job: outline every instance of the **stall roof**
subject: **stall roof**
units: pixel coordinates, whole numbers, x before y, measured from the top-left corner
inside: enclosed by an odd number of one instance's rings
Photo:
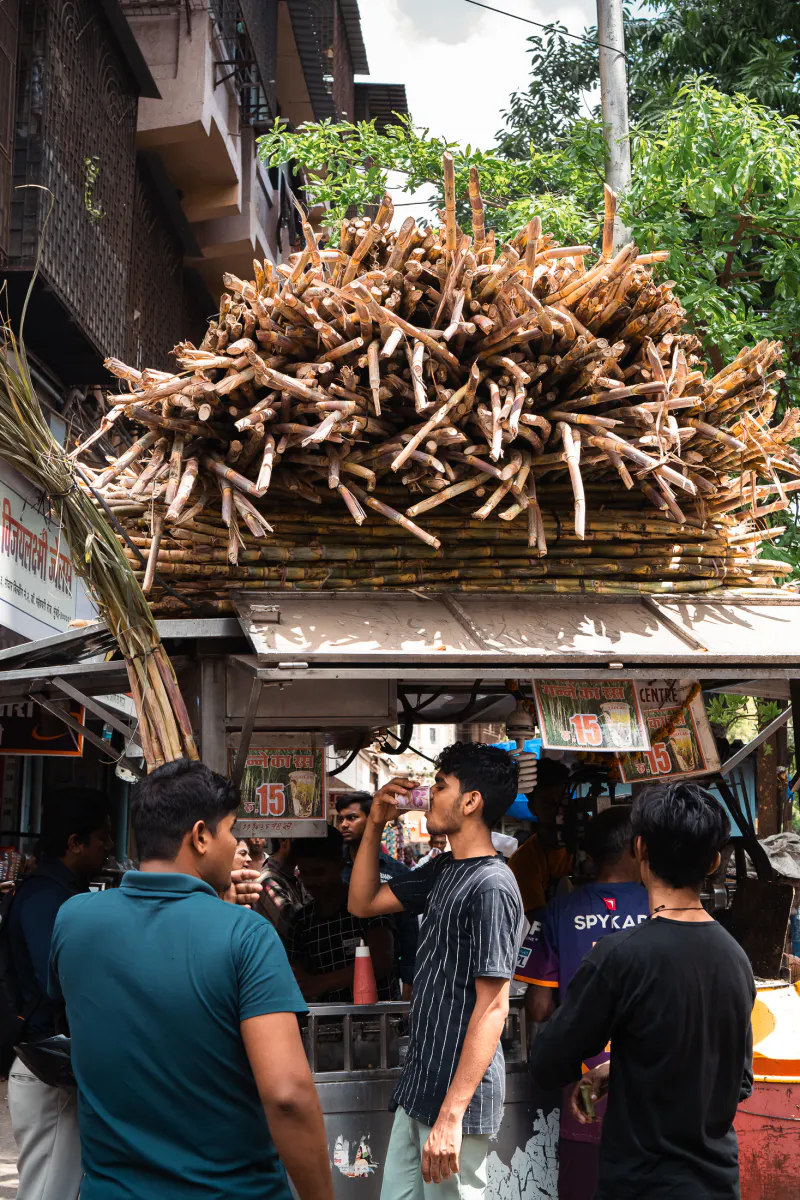
[[[779,680],[797,676],[800,665],[800,596],[726,596],[649,597],[480,595],[476,594],[247,592],[234,596],[238,618],[159,620],[158,627],[178,670],[198,655],[225,654],[240,668],[266,679],[387,677],[407,684],[450,683],[459,691],[479,677],[488,684],[517,674],[541,677],[597,677],[611,672],[646,679],[654,674],[708,679],[733,687],[736,681]],[[128,690],[123,661],[102,661],[115,644],[105,627],[99,623],[0,652],[0,704],[31,693],[58,694],[59,676],[91,695]]]
[[[800,597],[790,596],[776,604],[766,597],[725,599],[698,597],[531,596],[400,593],[392,594],[247,592],[233,598],[242,624],[262,670],[274,672],[344,670],[353,675],[389,670],[397,679],[452,675],[452,670],[504,674],[513,669],[545,674],[652,668],[709,677],[733,669],[757,676],[795,673],[800,665]]]

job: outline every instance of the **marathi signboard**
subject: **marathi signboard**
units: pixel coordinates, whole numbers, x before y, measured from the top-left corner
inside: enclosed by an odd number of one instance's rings
[[[69,728],[54,715],[42,709],[33,700],[17,703],[0,705],[0,755],[55,756],[80,757],[83,751],[83,736]],[[65,700],[53,702],[79,722],[84,724],[85,710],[81,705]]]
[[[718,772],[720,764],[718,754],[701,695],[690,697],[694,686],[693,681],[664,679],[637,685],[638,697],[650,734],[651,746],[649,750],[639,754],[619,754],[621,779],[625,782],[645,782],[672,777],[691,777]]]
[[[239,836],[304,837],[325,836],[327,828],[327,790],[324,741],[312,736],[286,735],[282,737],[259,739],[258,744],[251,744],[241,785],[241,805],[238,812],[235,830]],[[236,748],[230,750],[231,767],[236,755]]]
[[[77,585],[67,547],[58,525],[46,515],[47,506],[43,498],[20,479],[19,487],[12,486],[5,471],[0,476],[0,622],[26,637],[40,638],[54,631],[63,631],[75,616]]]
[[[543,746],[547,749],[578,750],[597,752],[617,752],[649,749],[649,736],[642,714],[634,682],[628,678],[610,681],[534,681],[533,685]]]

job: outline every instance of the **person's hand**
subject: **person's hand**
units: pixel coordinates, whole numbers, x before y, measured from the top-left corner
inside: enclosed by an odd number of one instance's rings
[[[610,1062],[607,1062],[586,1072],[575,1086],[570,1096],[569,1107],[571,1115],[582,1124],[589,1124],[598,1121],[597,1115],[590,1117],[583,1106],[583,1099],[580,1088],[591,1088],[590,1094],[593,1105],[607,1094],[609,1089],[609,1082]]]
[[[258,882],[260,871],[243,868],[231,871],[231,883],[228,889],[221,894],[223,901],[250,907],[257,901],[262,891],[262,885]]]
[[[424,1145],[422,1155],[422,1175],[425,1183],[438,1183],[459,1172],[459,1158],[462,1141],[462,1119],[440,1113]]]
[[[395,819],[398,814],[398,800],[411,792],[414,786],[413,782],[407,777],[395,777],[385,784],[374,796],[369,815],[369,820],[378,825],[381,829],[389,822]]]

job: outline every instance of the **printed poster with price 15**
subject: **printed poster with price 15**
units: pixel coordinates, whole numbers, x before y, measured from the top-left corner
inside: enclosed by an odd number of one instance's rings
[[[543,744],[546,749],[600,752],[617,752],[649,749],[650,743],[647,728],[639,704],[634,682],[628,678],[611,681],[534,681],[533,686]]]
[[[673,777],[690,777],[707,775],[719,770],[720,762],[701,694],[697,694],[687,703],[694,685],[692,680],[661,679],[637,685],[638,698],[651,735],[651,749],[642,753],[619,755],[620,775],[624,782],[646,782]],[[658,732],[666,728],[670,731],[659,738]]]
[[[324,743],[313,736],[284,735],[273,739],[261,738],[249,748],[241,784],[241,801],[234,830],[239,837],[263,837],[286,838],[325,836],[327,829],[327,797]],[[229,750],[229,770],[233,767],[237,751],[235,747]]]

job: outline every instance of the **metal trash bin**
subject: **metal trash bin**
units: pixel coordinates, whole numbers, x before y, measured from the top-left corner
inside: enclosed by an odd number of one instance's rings
[[[393,1118],[389,1106],[407,1045],[408,1003],[390,1002],[368,1006],[312,1005],[303,1030],[306,1050],[323,1109],[336,1200],[351,1200],[357,1195],[366,1200],[378,1200]],[[502,1041],[506,1062],[506,1102],[500,1133],[490,1144],[488,1164],[488,1194],[501,1200],[555,1200],[557,1194],[558,1096],[536,1094],[527,1067],[527,1031],[523,1000],[513,998]]]

